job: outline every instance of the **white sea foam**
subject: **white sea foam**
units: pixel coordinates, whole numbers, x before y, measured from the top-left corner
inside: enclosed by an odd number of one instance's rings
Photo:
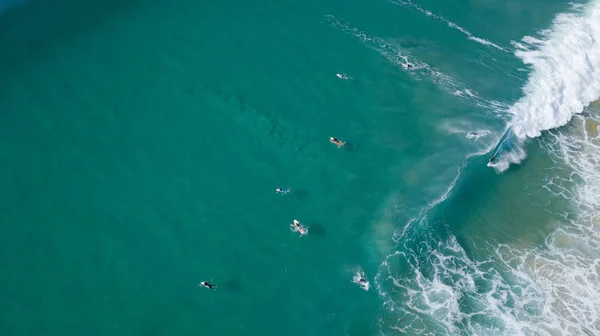
[[[430,236],[425,238],[415,249],[392,254],[384,261],[376,278],[376,284],[384,301],[386,324],[382,325],[382,334],[387,334],[386,329],[395,329],[407,334],[441,335],[456,334],[482,335],[572,335],[597,334],[600,330],[600,293],[597,289],[600,284],[597,267],[600,259],[600,240],[596,233],[577,226],[569,229],[560,229],[550,236],[545,247],[526,249],[505,245],[498,245],[489,259],[481,261],[471,259],[453,235],[446,239]]]
[[[503,263],[522,283],[535,290],[525,290],[520,301],[540,307],[537,320],[527,321],[527,326],[535,330],[542,330],[537,334],[553,334],[551,330],[556,330],[555,334],[578,335],[595,335],[600,334],[600,254],[600,139],[597,126],[599,122],[590,117],[576,116],[576,120],[570,127],[551,131],[542,143],[549,152],[556,165],[545,187],[551,193],[571,203],[573,209],[562,215],[566,223],[558,227],[546,240],[544,248],[525,250],[503,245],[496,248],[496,254]]]
[[[532,69],[527,82],[523,88],[523,97],[507,109],[513,117],[509,124],[516,137],[511,151],[504,152],[493,166],[499,172],[505,171],[511,164],[520,162],[527,156],[521,146],[526,139],[540,136],[541,132],[565,125],[577,114],[581,113],[589,104],[600,97],[600,0],[595,0],[586,5],[572,5],[572,12],[560,14],[555,18],[551,29],[542,30],[537,37],[527,35],[519,42],[512,42],[517,50],[514,54]]]
[[[406,239],[398,241],[402,247],[385,258],[375,279],[375,285],[383,299],[386,310],[381,329],[383,335],[406,334],[444,335],[452,334],[473,335],[600,335],[600,226],[600,122],[577,116],[577,122],[565,129],[551,131],[543,143],[556,164],[545,187],[550,192],[570,202],[576,211],[570,210],[563,214],[564,222],[549,235],[542,246],[532,247],[487,243],[483,248],[491,253],[486,260],[475,260],[469,256],[453,234],[447,231],[448,237],[437,236],[430,230],[425,230],[422,239],[414,245],[407,244]],[[439,201],[425,208],[419,219],[410,223],[426,226],[427,214]],[[440,199],[447,198],[448,191]]]
[[[354,268],[354,273],[352,278],[352,282],[356,284],[362,289],[366,291],[370,290],[370,283],[363,269],[359,266],[358,266]],[[361,280],[366,282],[361,282]]]
[[[494,163],[488,163],[488,167],[492,167],[499,173],[506,171],[510,166],[512,164],[518,164],[524,160],[528,156],[523,148],[523,143],[522,139],[517,138],[512,140],[512,148],[509,150],[503,153],[501,159],[496,160]]]
[[[481,137],[488,135],[491,132],[487,130],[478,130],[476,131],[467,133],[465,137],[468,139],[472,140],[476,140]]]
[[[600,1],[596,0],[576,12],[557,15],[552,28],[541,32],[539,37],[525,36],[520,43],[513,43],[517,50],[515,54],[532,69],[529,79],[523,89],[524,96],[508,109],[513,114],[512,126],[516,135],[522,138],[539,136],[542,131],[551,129],[567,124],[576,113],[581,113],[586,106],[600,97]]]
[[[475,95],[468,89],[464,89],[466,90],[458,90],[452,93],[453,95],[461,97],[464,95],[470,96],[471,97],[475,97]]]
[[[483,38],[478,37],[474,35],[470,32],[464,28],[453,22],[448,20],[443,17],[423,8],[409,0],[387,0],[391,3],[399,5],[404,5],[412,8],[428,16],[445,23],[450,27],[466,35],[469,39],[474,41],[483,45],[490,46],[497,49],[503,51],[507,51],[498,45]]]
[[[462,166],[457,170],[457,174],[448,187],[440,196],[428,204],[423,208],[419,212],[416,216],[409,220],[407,224],[402,228],[395,231],[393,235],[393,242],[398,243],[404,238],[405,238],[409,230],[415,225],[421,224],[427,221],[429,211],[447,199],[460,177],[462,170],[464,166]]]
[[[572,204],[572,208],[561,216],[565,218],[540,246],[528,247],[488,242],[484,249],[491,252],[486,260],[476,260],[470,256],[452,233],[447,231],[447,236],[435,236],[431,230],[424,232],[425,237],[412,245],[406,243],[407,239],[399,240],[400,249],[385,258],[375,279],[376,288],[384,300],[385,315],[381,324],[381,334],[466,335],[600,335],[600,215],[600,118],[579,115],[591,101],[599,97],[598,54],[599,50],[600,1],[594,1],[580,13],[559,15],[552,30],[543,33],[546,39],[525,38],[524,43],[538,46],[537,51],[529,50],[524,60],[532,60],[533,71],[524,92],[525,96],[510,109],[514,113],[513,130],[520,139],[537,136],[543,131],[563,125],[575,116],[575,120],[568,127],[551,130],[541,142],[555,163],[544,186],[549,192]],[[426,228],[428,213],[439,201],[425,207],[420,216],[406,225],[412,227],[417,223]],[[572,62],[572,73],[566,71]]]

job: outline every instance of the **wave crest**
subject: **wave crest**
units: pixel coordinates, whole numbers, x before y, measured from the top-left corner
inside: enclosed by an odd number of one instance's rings
[[[585,107],[600,97],[600,0],[597,0],[582,8],[574,8],[575,12],[558,15],[555,19],[552,28],[541,32],[541,38],[526,36],[519,42],[513,42],[517,50],[514,54],[532,68],[532,72],[523,90],[524,96],[509,108],[509,112],[513,114],[512,126],[514,133],[521,138],[531,138],[539,136],[542,131],[562,126],[569,122],[574,115],[582,112]]]

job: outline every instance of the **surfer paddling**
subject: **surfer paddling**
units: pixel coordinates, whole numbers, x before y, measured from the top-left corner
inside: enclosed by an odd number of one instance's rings
[[[216,286],[215,285],[210,283],[211,282],[202,281],[204,282],[200,282],[199,286],[213,290],[214,290],[218,287]]]
[[[290,190],[291,189],[277,188],[276,189],[276,193],[285,194],[289,192]]]
[[[344,146],[345,144],[346,143],[334,137],[330,137],[329,140],[332,144],[334,144],[340,148]]]

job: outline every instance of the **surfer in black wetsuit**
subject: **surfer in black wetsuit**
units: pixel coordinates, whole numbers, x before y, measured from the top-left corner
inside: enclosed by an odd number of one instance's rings
[[[204,281],[202,282],[200,282],[200,286],[213,290],[214,290],[218,287],[208,282]]]
[[[330,137],[330,142],[338,146],[339,147],[343,147],[345,143],[342,141],[334,137]]]
[[[496,156],[497,155],[493,155],[489,161],[488,165],[489,164],[490,164],[494,163]]]

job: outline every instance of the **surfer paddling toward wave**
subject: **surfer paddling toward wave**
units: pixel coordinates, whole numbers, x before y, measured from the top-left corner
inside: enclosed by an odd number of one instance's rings
[[[294,219],[293,223],[291,224],[290,225],[291,230],[294,232],[299,232],[301,236],[305,235],[309,232],[308,231],[298,220]]]
[[[276,188],[276,193],[285,194],[286,194],[290,191],[289,187],[288,189],[279,188]]]

